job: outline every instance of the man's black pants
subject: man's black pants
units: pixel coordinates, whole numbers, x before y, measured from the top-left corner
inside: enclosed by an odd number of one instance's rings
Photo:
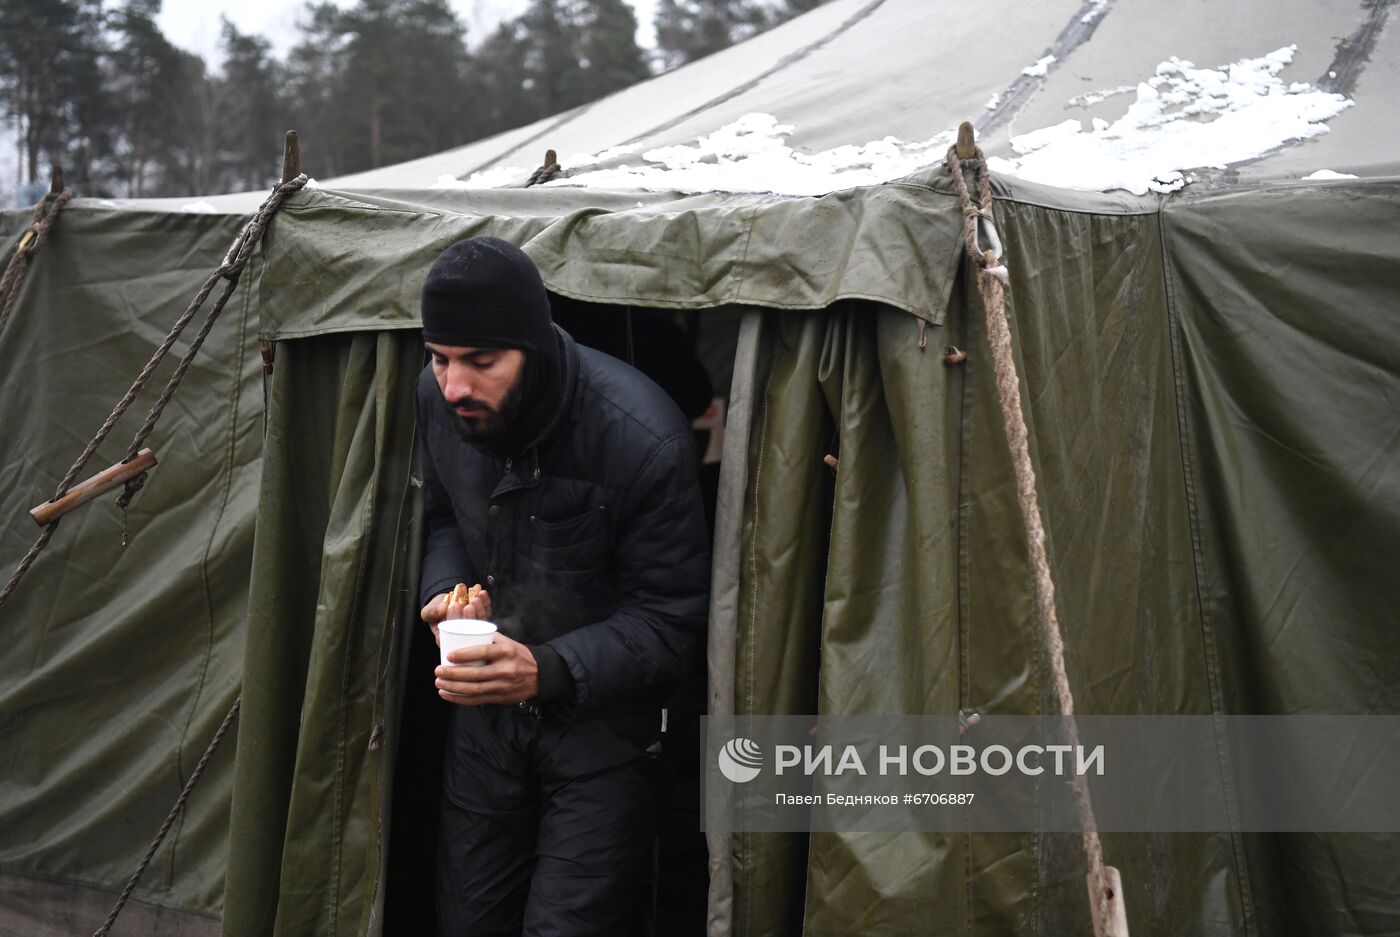
[[[634,717],[588,719],[570,722],[506,706],[454,707],[446,746],[437,868],[437,916],[440,937],[581,937],[588,934],[627,937],[637,932],[648,897],[643,894],[652,854],[657,808],[654,757],[646,751],[648,727]]]

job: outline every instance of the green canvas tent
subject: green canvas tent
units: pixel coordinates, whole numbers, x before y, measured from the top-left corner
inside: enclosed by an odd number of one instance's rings
[[[714,713],[949,713],[990,703],[1007,713],[1054,712],[1033,615],[1027,559],[955,194],[941,159],[952,124],[974,115],[995,166],[996,215],[1011,273],[1010,309],[1076,697],[1082,713],[1400,713],[1395,544],[1400,541],[1400,317],[1394,297],[1400,273],[1400,123],[1392,119],[1400,56],[1392,2],[1180,3],[1172,11],[1132,0],[957,6],[912,0],[836,0],[768,34],[596,104],[450,153],[304,189],[286,203],[152,440],[162,462],[125,516],[104,499],[70,516],[0,616],[0,934],[82,934],[97,927],[236,695],[243,711],[124,913],[117,934],[400,934],[393,875],[411,852],[393,806],[437,785],[402,755],[425,741],[400,716],[413,686],[415,530],[410,386],[423,358],[416,330],[417,286],[435,253],[459,238],[488,232],[526,246],[556,298],[597,319],[636,309],[688,313],[730,409],[717,502],[708,703]],[[0,342],[9,395],[0,410],[0,560],[11,570],[37,533],[24,512],[46,497],[263,196],[242,194],[154,202],[72,201],[34,264]],[[712,835],[707,929],[716,936],[1088,933],[1079,838],[1064,834]],[[1394,834],[1107,834],[1108,859],[1123,871],[1133,934],[1382,934],[1400,929]],[[479,187],[527,172],[550,145],[575,175],[536,189]],[[1120,187],[1101,193],[1047,184],[1057,173],[1090,167]],[[1154,127],[1208,150],[1211,167],[1153,149]],[[121,459],[130,423],[103,445],[93,466]],[[0,216],[8,256],[28,220],[19,212]],[[962,366],[944,365],[945,345],[968,349]],[[821,460],[840,444],[835,480]],[[259,343],[276,350],[265,375]]]

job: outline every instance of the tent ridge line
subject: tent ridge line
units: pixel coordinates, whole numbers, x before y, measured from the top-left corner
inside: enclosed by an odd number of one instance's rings
[[[591,102],[565,112],[547,126],[514,146],[500,152],[485,161],[457,176],[457,180],[464,180],[476,173],[496,165],[507,157],[517,153],[548,135],[554,133],[577,117],[583,116],[599,102]]]
[[[885,0],[872,0],[824,36],[784,57],[759,75],[672,119],[628,139],[619,145],[625,146],[637,143],[657,134],[663,133],[706,111],[748,92],[769,78],[811,55],[868,17],[884,4]]]
[[[1334,58],[1324,73],[1315,83],[1319,89],[1351,97],[1361,76],[1371,59],[1380,35],[1384,31],[1390,12],[1397,0],[1362,0],[1363,10],[1369,7],[1369,13],[1351,34],[1338,40],[1335,46]]]
[[[1115,0],[1085,0],[1046,52],[1055,58],[1048,66],[1047,73],[1055,70],[1072,52],[1091,38],[1098,25],[1108,14]],[[1029,101],[1044,84],[1044,77],[1022,74],[1016,76],[1002,94],[998,106],[974,122],[977,133],[981,136],[998,129],[1014,120]]]

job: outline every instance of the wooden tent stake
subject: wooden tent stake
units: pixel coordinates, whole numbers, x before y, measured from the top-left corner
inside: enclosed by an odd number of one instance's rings
[[[289,182],[300,174],[299,134],[294,130],[288,130],[285,137],[284,150],[284,157],[281,181],[285,183]]]

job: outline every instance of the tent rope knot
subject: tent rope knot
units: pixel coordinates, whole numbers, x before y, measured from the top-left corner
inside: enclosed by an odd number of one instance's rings
[[[956,144],[948,149],[946,159],[964,215],[964,238],[968,256],[979,269],[977,286],[984,308],[1004,431],[1012,456],[1019,506],[1028,542],[1038,621],[1047,651],[1067,742],[1078,749],[1080,743],[1074,703],[1065,661],[1065,647],[1056,609],[1055,588],[1048,555],[1046,531],[1040,509],[1035,472],[1029,449],[1028,430],[1020,394],[1019,380],[1006,306],[1010,272],[1000,259],[1003,249],[993,221],[991,185],[981,148],[972,149],[972,158],[959,158]],[[1127,937],[1127,922],[1117,870],[1106,867],[1086,777],[1075,775],[1073,787],[1087,862],[1091,915],[1095,937]],[[963,172],[974,172],[979,198],[974,202]],[[984,250],[978,242],[979,227],[984,226],[990,246]]]
[[[2,331],[9,317],[27,272],[30,261],[47,240],[50,231],[61,211],[73,195],[72,189],[65,188],[60,191],[47,193],[35,208],[30,225],[22,235],[19,244],[0,279],[0,295],[3,299],[3,304],[0,308],[0,331]]]
[[[121,544],[124,548],[129,543],[128,508],[132,499],[144,486],[149,477],[149,472],[141,472],[140,474],[125,482],[122,491],[115,500],[115,504],[123,512],[123,521],[121,539]]]

